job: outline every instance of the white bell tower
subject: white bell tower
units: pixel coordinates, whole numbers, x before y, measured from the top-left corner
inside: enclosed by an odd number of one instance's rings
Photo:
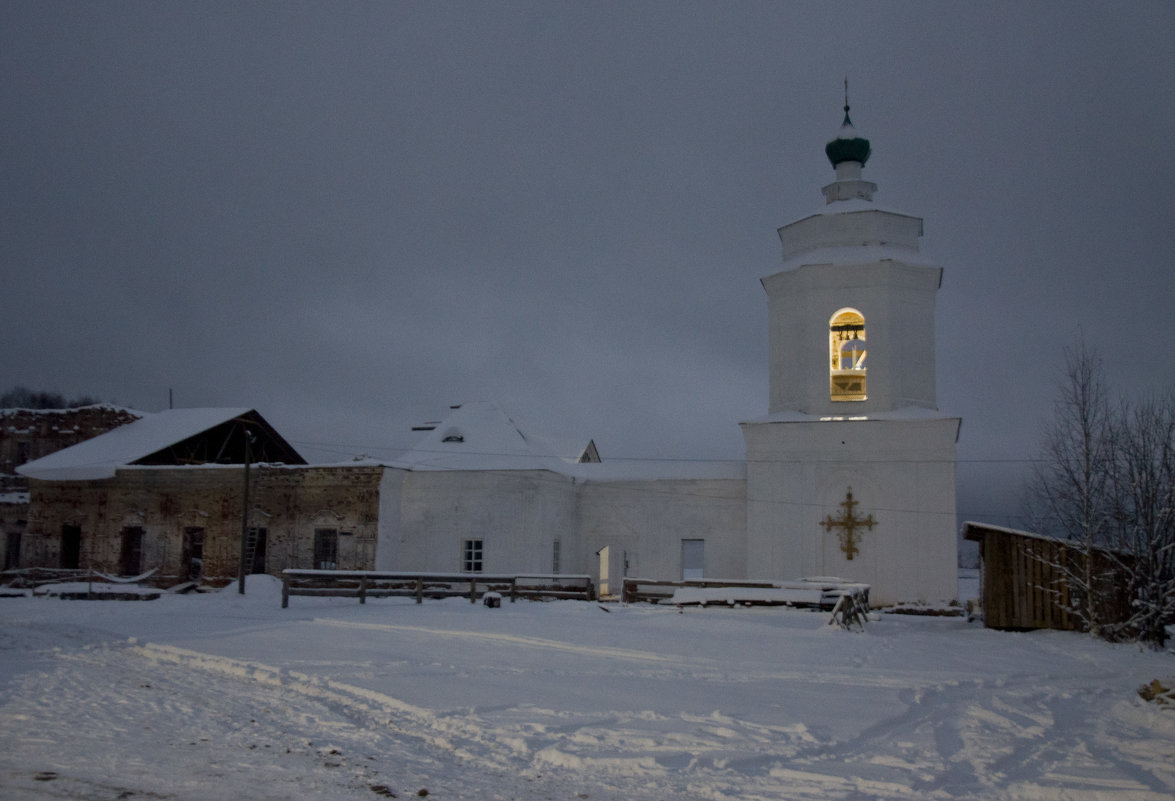
[[[768,297],[770,370],[770,397],[767,417],[742,423],[748,462],[748,523],[747,576],[754,578],[841,577],[870,583],[875,606],[902,601],[937,601],[956,598],[955,444],[961,420],[938,412],[935,393],[934,305],[943,270],[919,254],[922,219],[882,208],[872,202],[877,186],[861,178],[872,147],[852,126],[846,97],[844,122],[837,136],[825,146],[836,176],[824,189],[825,208],[778,229],[783,251],[783,269],[761,280]]]

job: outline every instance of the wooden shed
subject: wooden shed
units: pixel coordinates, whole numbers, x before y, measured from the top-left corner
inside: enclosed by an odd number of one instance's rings
[[[989,628],[1009,630],[1053,629],[1080,630],[1083,622],[1070,611],[1075,588],[1070,586],[1067,575],[1082,573],[1085,554],[1071,542],[1033,533],[968,521],[964,526],[964,539],[979,543],[981,566],[980,598],[985,624]],[[1103,599],[1102,620],[1121,621],[1128,618],[1130,607],[1127,582],[1120,576],[1120,557],[1102,549],[1093,552],[1093,571],[1099,586],[1098,596]]]

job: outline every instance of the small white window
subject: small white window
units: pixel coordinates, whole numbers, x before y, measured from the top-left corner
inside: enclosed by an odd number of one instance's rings
[[[462,572],[470,572],[479,573],[483,571],[483,540],[479,539],[463,540],[462,551]]]

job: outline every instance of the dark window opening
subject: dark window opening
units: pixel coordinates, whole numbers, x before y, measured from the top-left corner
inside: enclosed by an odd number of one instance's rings
[[[142,573],[143,555],[142,551],[143,543],[143,528],[135,526],[122,528],[122,543],[120,557],[120,573],[124,576],[135,576]]]
[[[4,566],[5,570],[15,569],[19,567],[21,539],[21,532],[17,531],[7,533]]]
[[[202,578],[203,570],[203,556],[205,536],[205,530],[201,527],[185,527],[183,534],[182,556],[183,576],[187,581],[198,581]]]
[[[314,543],[314,569],[333,570],[338,569],[338,533],[336,529],[316,529]]]
[[[263,527],[249,527],[246,543],[246,563],[249,567],[248,574],[266,574],[267,548],[267,529]]]
[[[81,544],[81,530],[79,526],[73,525],[63,525],[61,533],[60,558],[59,565],[62,569],[71,569],[75,570],[80,568]]]

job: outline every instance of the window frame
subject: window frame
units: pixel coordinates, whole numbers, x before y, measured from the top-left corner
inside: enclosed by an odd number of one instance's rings
[[[337,528],[322,527],[314,529],[314,553],[313,557],[314,569],[323,570],[337,570],[339,561],[339,532]],[[327,555],[332,556],[333,559],[322,558]]]
[[[867,400],[867,368],[865,364],[868,353],[867,340],[866,318],[858,309],[845,307],[836,311],[829,319],[829,384],[830,402],[850,402]],[[844,366],[847,348],[851,362],[849,367]]]
[[[468,538],[462,540],[461,549],[461,573],[484,573],[484,539],[478,538]]]

